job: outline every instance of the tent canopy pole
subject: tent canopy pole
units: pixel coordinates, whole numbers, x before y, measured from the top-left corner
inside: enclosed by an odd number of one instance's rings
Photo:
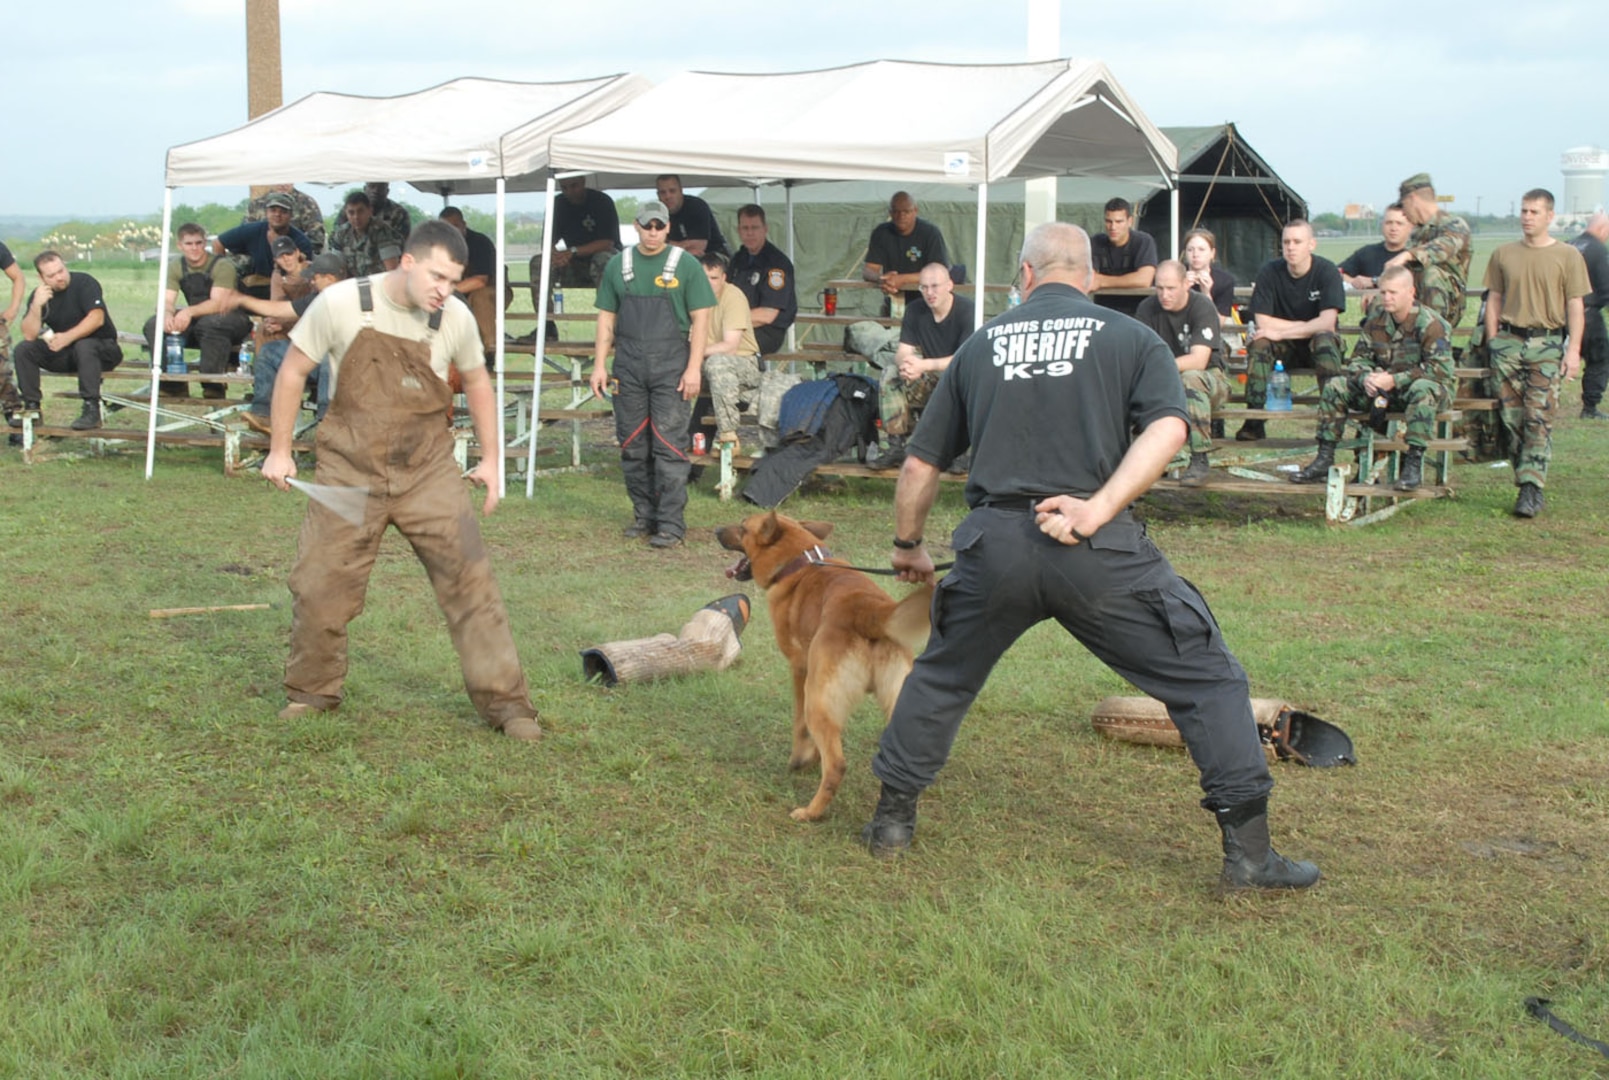
[[[173,188],[167,185],[164,189],[164,198],[156,292],[155,317],[151,347],[151,373],[148,433],[145,470],[145,479],[152,479],[154,468],[155,438],[160,385],[159,376],[163,360],[165,296],[167,277],[166,271],[170,254],[170,241],[172,214]]]

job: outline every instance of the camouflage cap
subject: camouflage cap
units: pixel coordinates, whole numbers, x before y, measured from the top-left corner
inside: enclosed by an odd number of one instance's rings
[[[286,194],[281,192],[273,192],[265,197],[264,202],[264,207],[276,207],[290,210],[294,210],[294,204],[290,197]]]
[[[1404,197],[1417,190],[1434,187],[1431,177],[1428,173],[1422,172],[1413,175],[1401,182],[1399,186],[1399,198]]]

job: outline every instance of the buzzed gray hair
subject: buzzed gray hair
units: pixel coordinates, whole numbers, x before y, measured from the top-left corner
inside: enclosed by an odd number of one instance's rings
[[[1156,278],[1160,278],[1164,270],[1172,271],[1181,281],[1186,277],[1187,267],[1178,259],[1167,259],[1160,262],[1156,269]]]
[[[1076,276],[1087,273],[1091,265],[1090,239],[1086,231],[1077,225],[1061,222],[1048,222],[1038,226],[1026,236],[1018,262],[1030,265],[1037,279],[1058,271]]]

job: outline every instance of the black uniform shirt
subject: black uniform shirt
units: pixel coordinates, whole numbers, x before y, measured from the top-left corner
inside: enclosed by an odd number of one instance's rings
[[[1287,321],[1304,322],[1318,318],[1322,311],[1332,309],[1342,312],[1347,307],[1344,286],[1335,264],[1324,258],[1314,255],[1308,273],[1300,278],[1292,278],[1284,257],[1271,260],[1261,268],[1255,282],[1251,302],[1253,316],[1267,314]]]
[[[1206,296],[1197,291],[1190,291],[1185,309],[1176,312],[1165,309],[1156,297],[1144,298],[1134,318],[1158,334],[1177,357],[1185,355],[1196,345],[1206,345],[1210,350],[1208,368],[1223,369],[1221,323],[1216,308]]]
[[[863,262],[880,266],[882,273],[917,273],[925,266],[932,263],[949,264],[949,257],[942,233],[934,224],[918,217],[910,234],[904,237],[898,233],[891,222],[884,222],[874,227]]]
[[[1105,233],[1098,233],[1091,237],[1091,250],[1092,268],[1098,273],[1109,276],[1122,276],[1147,267],[1156,267],[1159,263],[1157,247],[1153,237],[1137,229],[1131,229],[1127,243],[1121,247],[1114,245]],[[1106,295],[1096,297],[1095,302],[1101,306],[1131,314],[1136,310],[1143,297]]]
[[[1585,261],[1592,290],[1584,299],[1585,307],[1590,310],[1609,307],[1609,248],[1590,234],[1584,233],[1570,242],[1581,253]]]
[[[1365,276],[1376,280],[1385,268],[1386,263],[1400,253],[1388,250],[1383,241],[1359,248],[1339,264],[1339,271],[1348,276]]]
[[[468,260],[463,273],[463,277],[486,276],[490,285],[495,278],[497,254],[495,242],[488,236],[473,230],[466,230],[465,238],[468,255]]]
[[[678,242],[701,239],[706,241],[706,251],[728,256],[729,250],[708,203],[696,196],[685,196],[681,210],[670,215],[669,241]]]
[[[618,249],[620,233],[617,209],[613,199],[604,192],[587,187],[583,204],[577,207],[562,195],[556,199],[554,206],[554,235],[565,243],[567,250],[571,251],[600,239],[609,239],[612,249]]]
[[[740,289],[751,308],[764,307],[778,309],[779,315],[770,325],[779,333],[793,324],[798,310],[793,262],[774,244],[767,240],[758,254],[751,254],[746,247],[739,246],[730,263],[730,281]]]
[[[1064,494],[1087,497],[1106,483],[1140,431],[1166,415],[1188,422],[1182,386],[1172,354],[1156,334],[1130,318],[1097,306],[1072,286],[1045,283],[1017,307],[990,321],[965,342],[940,380],[908,444],[908,452],[933,465],[945,467],[970,446],[973,452],[965,498],[972,507],[991,500]]]
[[[101,326],[87,337],[98,340],[116,340],[117,332],[105,303],[101,285],[93,276],[78,272],[70,272],[68,286],[60,292],[55,292],[44,306],[41,316],[42,325],[57,333],[69,331],[80,323],[92,310],[99,309],[105,316]]]
[[[962,296],[953,296],[951,312],[942,322],[937,321],[925,299],[918,298],[908,305],[902,320],[899,343],[915,346],[924,358],[939,358],[953,356],[961,345],[974,331],[975,309],[972,299]]]

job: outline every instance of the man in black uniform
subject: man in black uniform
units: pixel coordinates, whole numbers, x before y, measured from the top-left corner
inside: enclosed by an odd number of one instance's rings
[[[1387,206],[1381,217],[1382,241],[1360,247],[1337,266],[1344,282],[1359,290],[1378,289],[1378,280],[1388,262],[1405,249],[1413,227],[1399,201]]]
[[[1229,888],[1304,888],[1319,879],[1316,865],[1287,860],[1271,849],[1266,800],[1273,785],[1250,707],[1247,679],[1200,594],[1176,574],[1127,509],[1157,478],[1184,441],[1187,427],[1183,395],[1170,351],[1152,331],[1091,303],[1083,293],[1091,284],[1089,239],[1078,227],[1055,222],[1037,227],[1025,241],[1020,261],[1025,300],[972,336],[955,357],[912,438],[897,488],[893,565],[902,581],[933,581],[935,568],[920,538],[943,468],[970,445],[974,456],[965,494],[972,511],[952,535],[957,562],[935,594],[931,642],[908,676],[872,765],[883,786],[875,816],[862,833],[873,855],[896,855],[910,847],[919,793],[934,781],[970,704],[999,657],[1026,629],[1053,617],[1112,669],[1166,704],[1200,771],[1204,807],[1215,814],[1223,836],[1223,884]]]
[[[1336,330],[1339,314],[1347,306],[1343,282],[1335,264],[1316,254],[1316,238],[1311,224],[1301,218],[1289,222],[1282,231],[1282,257],[1265,263],[1255,280],[1250,306],[1255,322],[1247,350],[1246,409],[1259,410],[1266,405],[1268,381],[1276,363],[1281,361],[1288,372],[1294,363],[1311,364],[1321,386],[1344,369],[1343,344]],[[1235,438],[1250,442],[1266,437],[1264,420],[1245,420]]]
[[[656,177],[657,199],[666,206],[670,215],[669,243],[682,248],[691,255],[700,256],[708,252],[729,256],[730,252],[726,241],[707,202],[698,197],[684,194],[679,176],[668,174]]]
[[[931,263],[949,264],[950,260],[944,238],[937,226],[919,217],[917,203],[911,195],[902,191],[891,197],[888,221],[875,227],[869,240],[863,267],[863,280],[878,283],[886,299],[901,294],[906,304],[919,298],[917,278],[922,268]],[[889,300],[885,299],[882,310],[884,316],[890,313]]]
[[[1609,250],[1605,247],[1609,238],[1609,215],[1599,210],[1589,221],[1584,231],[1571,242],[1581,253],[1585,261],[1592,290],[1584,299],[1584,326],[1581,351],[1583,366],[1581,419],[1607,420],[1609,415],[1597,409],[1609,384],[1609,334],[1604,321],[1604,309],[1609,306]]]
[[[738,231],[740,247],[730,262],[730,282],[739,288],[749,303],[754,333],[762,356],[774,354],[780,350],[789,327],[794,323],[798,311],[794,265],[785,253],[767,239],[767,221],[764,209],[756,204],[749,204],[738,210]]]
[[[1132,205],[1122,198],[1113,198],[1104,205],[1104,234],[1091,238],[1094,290],[1124,289],[1149,289],[1153,284],[1159,259],[1155,241],[1148,233],[1135,229]],[[1095,300],[1100,306],[1132,315],[1146,296],[1130,296],[1096,295]]]
[[[69,271],[59,253],[48,249],[35,256],[34,267],[41,280],[31,297],[21,323],[23,341],[14,349],[16,380],[24,411],[38,414],[41,405],[40,370],[77,374],[82,407],[80,416],[71,423],[73,430],[89,430],[101,426],[101,374],[116,367],[123,359],[114,324],[107,310],[99,282],[89,274]]]

